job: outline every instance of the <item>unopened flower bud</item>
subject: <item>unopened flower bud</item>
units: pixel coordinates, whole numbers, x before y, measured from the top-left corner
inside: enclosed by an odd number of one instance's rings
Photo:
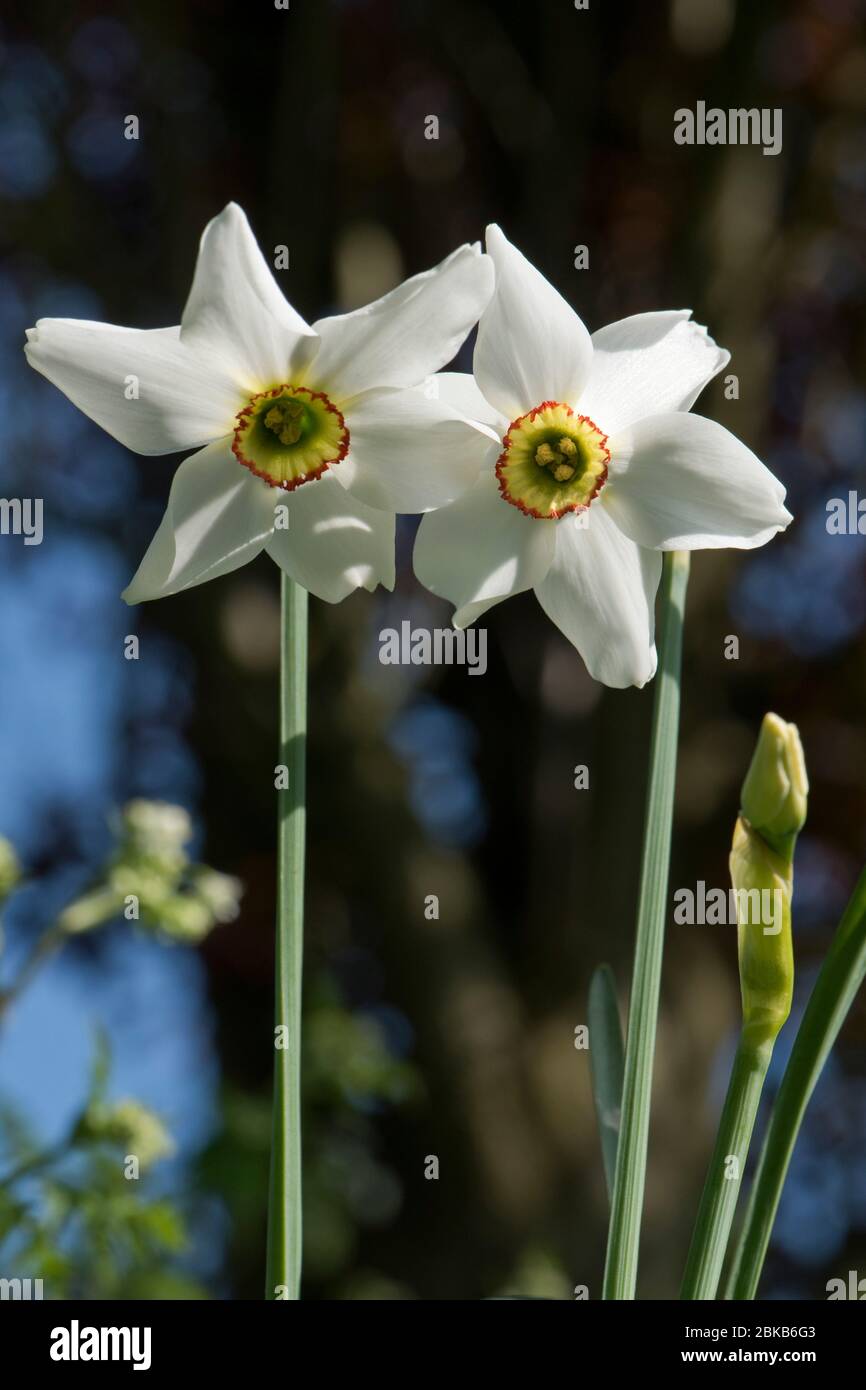
[[[92,1101],[76,1125],[75,1138],[80,1141],[104,1141],[117,1143],[124,1151],[137,1157],[142,1169],[174,1154],[176,1145],[159,1116],[137,1100],[126,1099],[115,1102]]]
[[[243,888],[242,880],[202,865],[192,876],[192,889],[206,905],[217,922],[224,923],[232,921],[238,916]]]
[[[123,907],[123,897],[110,886],[103,886],[81,895],[62,910],[58,918],[57,924],[60,931],[69,934],[76,934],[102,926],[120,913]]]
[[[791,924],[794,845],[807,813],[808,781],[802,747],[796,726],[769,712],[764,718],[753,758],[742,788],[742,813],[736,824],[729,866],[737,902],[739,968],[744,1017],[743,1035],[757,1047],[772,1046],[791,1009],[794,972]]]
[[[805,823],[808,792],[808,782],[803,751],[797,727],[768,712],[764,718],[753,758],[742,787],[741,800],[742,813],[756,832],[778,851],[790,857],[794,838]]]
[[[124,807],[122,812],[125,829],[134,847],[143,853],[158,856],[180,852],[191,838],[193,829],[191,819],[187,811],[182,807],[167,803],[138,799],[130,802]]]
[[[184,893],[175,895],[163,905],[159,913],[158,924],[161,931],[167,936],[185,944],[197,943],[204,939],[215,926],[214,914],[203,900],[193,895]]]

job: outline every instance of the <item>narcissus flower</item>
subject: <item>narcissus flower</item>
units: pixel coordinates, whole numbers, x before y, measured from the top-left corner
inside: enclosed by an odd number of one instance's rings
[[[151,455],[196,449],[176,470],[164,519],[124,597],[129,603],[165,596],[236,569],[264,549],[296,581],[323,599],[336,602],[357,587],[394,586],[394,510],[364,499],[367,476],[381,445],[381,426],[408,413],[399,388],[413,387],[452,358],[491,296],[493,269],[478,247],[462,246],[436,268],[416,276],[368,307],[308,325],[282,296],[239,207],[231,203],[205,230],[181,326],[145,331],[77,320],[43,319],[27,333],[27,360],[110,434],[136,452]],[[411,403],[412,429],[441,422],[434,402]]]
[[[611,686],[644,685],[655,673],[654,604],[664,550],[761,546],[791,521],[781,485],[752,452],[720,425],[688,413],[704,386],[729,359],[686,311],[645,313],[619,321],[591,336],[569,305],[494,225],[487,232],[487,249],[497,271],[494,295],[480,320],[473,375],[440,372],[423,390],[438,397],[448,434],[426,429],[405,449],[399,473],[380,467],[382,494],[397,511],[427,510],[417,536],[414,570],[426,587],[456,604],[455,625],[463,628],[506,597],[533,588],[542,607],[581,653],[592,676]],[[455,409],[466,421],[462,433],[451,423]]]

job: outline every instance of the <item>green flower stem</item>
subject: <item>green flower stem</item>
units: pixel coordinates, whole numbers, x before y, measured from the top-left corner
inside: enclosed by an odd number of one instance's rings
[[[67,939],[67,934],[55,925],[46,930],[38,939],[27,957],[15,981],[5,990],[0,992],[0,1019],[22,993],[41,966]]]
[[[715,1144],[703,1191],[683,1281],[680,1297],[687,1300],[713,1300],[716,1296],[761,1094],[772,1054],[772,1043],[753,1044],[744,1031],[740,1038]],[[731,1170],[732,1159],[736,1166]]]
[[[57,1144],[46,1150],[29,1158],[7,1175],[0,1179],[0,1190],[6,1191],[22,1179],[39,1172],[63,1158],[72,1150],[72,1136],[68,1136]]]
[[[626,1049],[620,1137],[618,1146],[603,1293],[605,1299],[627,1300],[635,1297],[641,1219],[644,1193],[652,1078],[667,900],[679,720],[682,634],[689,567],[688,553],[676,552],[665,554],[660,593],[659,671],[656,677],[639,906]]]
[[[283,574],[281,582],[282,642],[280,686],[280,764],[288,770],[288,787],[279,791],[277,915],[275,967],[275,1039],[273,1138],[271,1161],[266,1298],[300,1298],[302,1242],[301,1117],[301,1020],[306,802],[306,765],[308,592]]]
[[[747,1212],[733,1260],[725,1296],[730,1299],[751,1299],[755,1298],[786,1175],[805,1111],[827,1058],[866,975],[866,873],[864,869],[840,923],[809,1000],[772,1111],[767,1134],[753,1182]]]

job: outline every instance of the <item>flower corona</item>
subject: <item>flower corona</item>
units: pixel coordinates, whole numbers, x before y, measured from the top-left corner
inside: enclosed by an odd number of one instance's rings
[[[238,415],[231,448],[238,462],[270,485],[288,491],[320,477],[331,466],[346,456],[349,445],[349,433],[343,415],[325,393],[298,386],[281,385],[255,395]]]
[[[585,511],[606,482],[610,458],[606,436],[587,415],[576,415],[568,405],[552,401],[545,402],[513,421],[503,439],[503,451],[498,458],[495,469],[502,497],[528,515],[538,519],[556,519],[568,513]]]

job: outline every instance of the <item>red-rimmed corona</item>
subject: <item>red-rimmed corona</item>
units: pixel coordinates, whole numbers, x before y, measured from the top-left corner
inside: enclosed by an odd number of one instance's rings
[[[560,518],[570,512],[585,512],[606,483],[610,458],[606,436],[587,415],[577,415],[567,404],[547,400],[513,421],[503,439],[503,450],[497,461],[495,469],[502,497],[527,515],[543,520]]]
[[[343,415],[324,392],[286,384],[256,394],[238,415],[231,448],[238,462],[272,486],[288,491],[321,477],[328,469],[346,456],[349,445],[349,432]]]

